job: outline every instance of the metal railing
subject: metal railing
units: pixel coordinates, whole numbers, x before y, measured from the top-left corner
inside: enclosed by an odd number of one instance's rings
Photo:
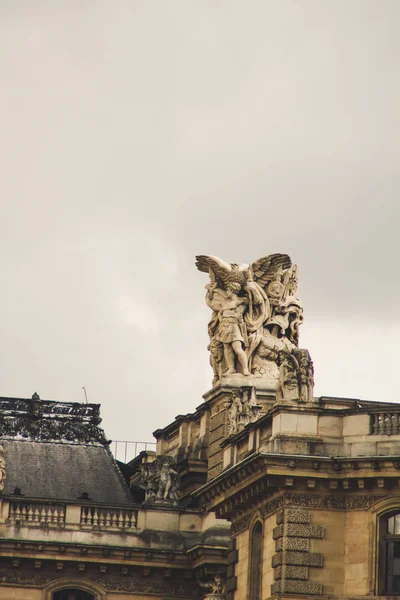
[[[139,453],[143,451],[149,450],[156,451],[156,442],[125,441],[123,440],[113,440],[111,446],[113,454],[115,459],[120,461],[126,463],[134,459]]]

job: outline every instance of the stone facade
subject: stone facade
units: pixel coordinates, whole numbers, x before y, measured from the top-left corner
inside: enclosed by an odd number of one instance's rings
[[[297,268],[286,254],[274,254],[247,265],[230,264],[210,256],[197,256],[197,268],[210,276],[205,299],[212,312],[209,328],[213,385],[195,411],[178,416],[175,421],[155,431],[157,452],[143,452],[120,470],[109,451],[96,405],[43,402],[35,395],[32,400],[0,399],[0,486],[3,490],[0,508],[0,599],[53,600],[58,590],[77,589],[89,600],[165,599],[246,600],[285,599],[352,600],[400,598],[400,405],[351,399],[313,396],[314,368],[309,352],[298,347],[298,329],[303,319],[302,305],[297,297]]]

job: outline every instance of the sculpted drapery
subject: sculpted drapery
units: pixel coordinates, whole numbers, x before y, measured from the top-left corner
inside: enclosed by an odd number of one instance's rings
[[[209,338],[210,362],[214,372],[213,385],[217,384],[224,375],[238,374],[260,378],[277,380],[279,373],[277,365],[279,352],[291,353],[298,343],[298,330],[303,318],[302,306],[297,296],[297,266],[292,264],[289,256],[285,254],[272,254],[256,261],[251,265],[228,263],[214,256],[201,255],[196,257],[196,265],[200,271],[208,273],[211,282],[206,285],[206,302],[213,312],[208,328]]]

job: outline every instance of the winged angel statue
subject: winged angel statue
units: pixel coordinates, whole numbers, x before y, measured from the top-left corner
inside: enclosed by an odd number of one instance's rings
[[[290,257],[285,254],[273,254],[256,260],[252,265],[228,263],[214,256],[201,255],[196,257],[196,265],[199,270],[209,274],[210,283],[206,285],[206,302],[213,312],[208,326],[210,358],[210,362],[214,372],[213,384],[218,383],[223,376],[239,373],[245,376],[252,375],[259,378],[270,379],[278,379],[279,373],[277,365],[279,352],[291,353],[298,344],[298,330],[303,318],[302,306],[297,296],[298,278],[296,265],[292,265]]]

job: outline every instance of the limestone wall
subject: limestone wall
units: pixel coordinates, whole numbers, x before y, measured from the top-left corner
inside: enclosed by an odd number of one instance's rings
[[[321,525],[324,529],[324,537],[321,539],[316,539],[310,540],[310,548],[312,552],[321,554],[323,558],[323,569],[310,568],[310,578],[314,581],[322,583],[324,595],[341,597],[344,593],[345,572],[343,559],[345,548],[346,513],[342,511],[314,510],[312,513],[312,522],[317,525]]]
[[[249,565],[249,543],[250,537],[249,530],[247,530],[237,535],[236,548],[238,552],[238,562],[235,570],[237,581],[237,587],[235,593],[235,600],[247,600],[248,573]]]
[[[275,553],[275,542],[273,538],[273,531],[276,521],[276,515],[272,515],[264,520],[264,525],[263,532],[264,536],[263,545],[263,566],[262,589],[262,598],[269,598],[271,594],[271,587],[274,582],[274,575],[272,567],[272,558]]]

